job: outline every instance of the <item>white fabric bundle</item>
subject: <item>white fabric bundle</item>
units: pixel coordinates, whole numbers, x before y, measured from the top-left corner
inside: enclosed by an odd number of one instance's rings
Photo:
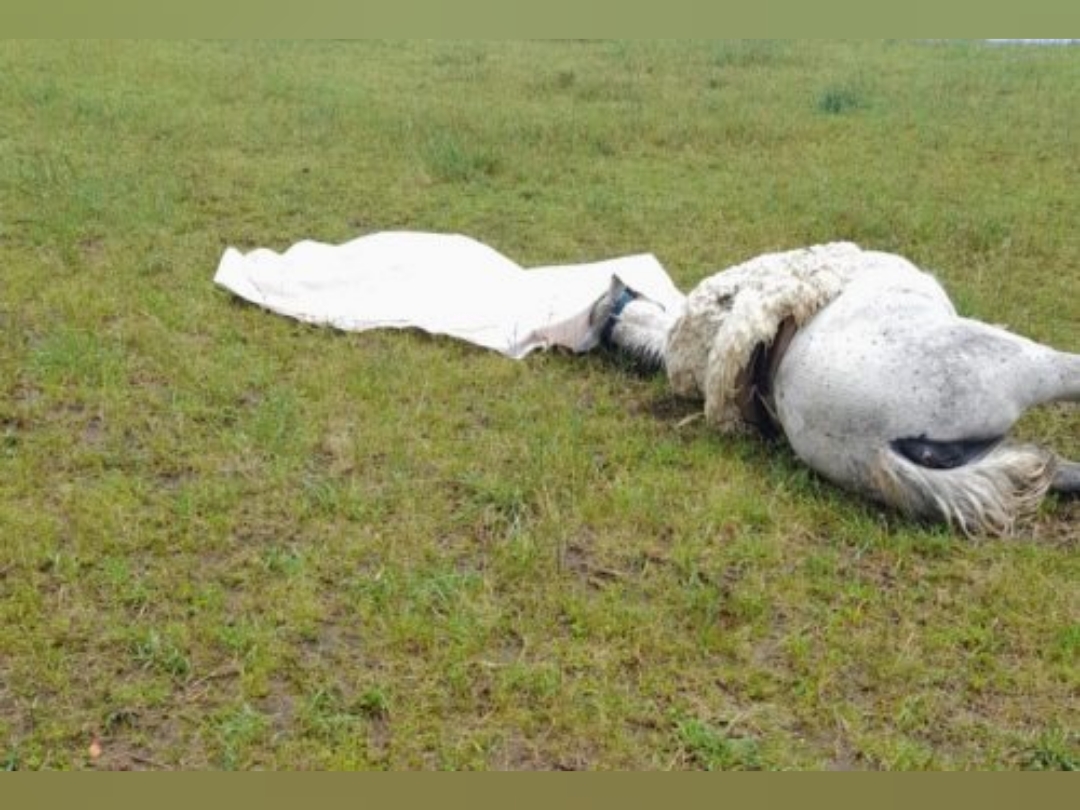
[[[301,321],[352,331],[385,328],[411,328],[451,336],[519,359],[535,349],[559,346],[580,353],[596,346],[601,325],[589,326],[589,315],[594,303],[608,290],[613,277],[668,309],[681,307],[685,298],[652,254],[640,254],[593,263],[525,269],[486,245],[465,236],[411,232],[380,232],[339,245],[302,241],[280,254],[261,247],[246,254],[229,247],[220,261],[214,281],[239,296],[266,309]]]

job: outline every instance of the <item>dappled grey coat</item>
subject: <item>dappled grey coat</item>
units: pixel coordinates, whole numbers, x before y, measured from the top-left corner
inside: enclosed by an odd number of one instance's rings
[[[707,421],[724,432],[758,430],[781,432],[800,459],[832,481],[915,515],[946,520],[968,533],[1011,534],[1018,519],[1033,512],[1048,490],[1080,491],[1080,468],[1045,449],[1006,441],[1007,433],[1025,409],[1045,401],[1080,398],[1080,356],[1059,352],[997,327],[959,317],[940,283],[900,256],[864,250],[851,243],[835,243],[762,256],[703,280],[688,296],[681,312],[664,311],[645,299],[633,300],[617,315],[610,342],[637,355],[660,360],[677,394],[702,398]]]

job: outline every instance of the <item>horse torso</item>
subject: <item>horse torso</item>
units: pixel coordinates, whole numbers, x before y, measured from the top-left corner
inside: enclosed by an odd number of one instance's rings
[[[865,252],[867,260],[837,297],[794,335],[773,380],[776,412],[789,443],[800,457],[835,480],[863,489],[875,456],[891,446],[928,447],[928,443],[966,448],[987,445],[1004,436],[1028,404],[1022,392],[1040,347],[1000,329],[959,317],[944,290],[934,278],[898,256]]]

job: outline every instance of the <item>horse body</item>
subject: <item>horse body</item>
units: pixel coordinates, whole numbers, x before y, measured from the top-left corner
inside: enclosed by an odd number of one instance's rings
[[[1028,407],[1076,395],[1080,372],[1068,373],[1077,360],[1005,330],[958,316],[944,291],[933,278],[909,264],[897,262],[887,273],[872,269],[854,278],[841,294],[794,335],[773,381],[777,415],[789,443],[802,460],[835,482],[920,516],[946,519],[966,531],[1008,534],[1017,518],[1033,510],[1055,483],[1059,459],[1046,449],[1007,442],[1009,431]]]
[[[762,257],[705,280],[688,297],[684,310],[668,313],[643,298],[626,304],[609,336],[614,345],[663,364],[677,393],[703,396],[707,418],[722,428],[748,413],[744,404],[755,395],[801,460],[833,482],[915,515],[949,521],[966,532],[1011,533],[1018,518],[1034,510],[1048,490],[1080,491],[1080,466],[1059,459],[1046,449],[1009,443],[1007,433],[1028,407],[1055,400],[1080,400],[1080,356],[1063,353],[994,326],[958,316],[945,291],[934,278],[901,257],[842,243]],[[767,356],[783,324],[795,322],[784,347],[771,358]],[[759,286],[767,293],[732,294],[732,280]],[[741,386],[753,396],[731,393]]]

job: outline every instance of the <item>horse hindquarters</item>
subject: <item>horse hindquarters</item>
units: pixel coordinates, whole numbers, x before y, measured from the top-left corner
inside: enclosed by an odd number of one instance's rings
[[[774,384],[779,420],[792,449],[807,464],[836,484],[858,491],[912,515],[948,521],[968,533],[1011,534],[1018,519],[1032,512],[1050,489],[1075,490],[1080,474],[1044,449],[1011,445],[1005,437],[1026,409],[1048,401],[1080,399],[1080,359],[986,324],[956,317],[947,307],[930,306],[900,290],[880,290],[854,285],[796,334],[779,369]]]

